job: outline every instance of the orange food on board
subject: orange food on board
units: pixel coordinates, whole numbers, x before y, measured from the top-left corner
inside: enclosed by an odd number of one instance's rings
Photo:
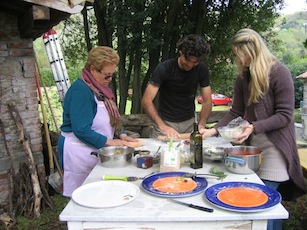
[[[163,178],[160,178],[153,182],[152,186],[157,190],[167,193],[179,193],[188,192],[193,190],[197,187],[197,183],[192,179],[191,178],[175,177],[167,177]]]
[[[232,188],[224,189],[217,194],[217,198],[224,203],[230,205],[238,207],[254,207],[259,206],[266,203],[268,200],[268,196],[263,192],[259,190],[250,188],[238,187],[236,188]]]

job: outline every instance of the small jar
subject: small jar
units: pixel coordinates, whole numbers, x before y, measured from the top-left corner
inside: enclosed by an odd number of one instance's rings
[[[137,157],[137,167],[145,169],[152,167],[153,163],[153,156],[147,155],[139,155],[141,156]]]

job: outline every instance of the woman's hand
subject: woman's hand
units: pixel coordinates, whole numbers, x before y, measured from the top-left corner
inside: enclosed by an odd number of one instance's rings
[[[242,134],[235,137],[234,136],[235,141],[233,141],[234,143],[241,144],[248,139],[249,136],[254,132],[254,128],[253,124],[249,124],[247,125],[243,125],[241,126],[244,130]]]
[[[203,138],[210,137],[215,135],[218,134],[217,130],[214,128],[207,129],[203,128],[198,131],[202,134],[202,136]]]
[[[301,78],[306,79],[307,77],[307,72],[303,73],[297,76],[296,78]]]
[[[121,139],[108,139],[105,145],[108,146],[126,146],[130,147],[135,148],[139,147],[143,145],[142,141],[135,139],[131,137],[126,134],[121,134],[119,138]]]
[[[137,142],[139,141],[131,137],[126,134],[121,134],[120,137],[120,139],[125,141],[132,142]]]
[[[108,146],[127,146],[129,142],[124,140],[118,139],[108,139],[105,145]]]

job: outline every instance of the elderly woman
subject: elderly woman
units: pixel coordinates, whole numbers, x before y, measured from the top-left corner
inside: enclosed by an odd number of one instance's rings
[[[291,182],[292,186],[287,189],[290,191],[297,191],[301,194],[306,191],[303,174],[299,159],[296,143],[293,114],[294,106],[294,86],[291,74],[287,68],[277,60],[269,50],[258,33],[251,29],[241,29],[235,35],[232,42],[232,48],[238,68],[239,76],[237,77],[234,89],[234,98],[232,107],[226,116],[221,120],[211,129],[204,129],[200,130],[204,137],[218,134],[217,128],[227,125],[232,120],[240,116],[245,118],[249,123],[245,128],[243,133],[236,137],[235,143],[257,146],[262,152],[262,163],[260,169],[256,172],[267,186],[277,190],[280,185]],[[269,221],[268,229],[281,229],[281,225],[276,221]]]
[[[98,161],[97,157],[90,154],[91,152],[96,150],[105,146],[128,146],[133,142],[137,141],[126,135],[121,125],[120,116],[118,109],[114,101],[114,95],[109,87],[111,81],[117,65],[119,62],[119,57],[115,50],[109,47],[100,46],[93,49],[89,52],[86,64],[79,79],[72,84],[65,96],[63,108],[63,123],[61,127],[61,135],[58,143],[58,147],[60,158],[60,162],[64,170],[63,191],[63,196],[71,196],[72,192],[81,185]]]

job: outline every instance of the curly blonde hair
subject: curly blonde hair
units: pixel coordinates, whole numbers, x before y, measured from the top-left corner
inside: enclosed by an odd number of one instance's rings
[[[85,63],[85,67],[88,71],[89,70],[91,65],[95,66],[96,69],[99,70],[103,69],[104,66],[112,64],[118,65],[119,61],[119,56],[115,50],[113,48],[105,46],[99,46],[94,48],[89,52],[86,64]]]
[[[268,92],[269,86],[269,75],[272,67],[277,61],[276,57],[270,52],[262,38],[257,32],[249,28],[245,28],[238,31],[233,38],[232,43],[233,48],[235,51],[237,56],[241,61],[241,63],[238,63],[238,71],[243,78],[243,72],[248,69],[242,63],[246,63],[246,59],[250,57],[250,62],[249,69],[251,77],[250,88],[250,97],[248,100],[248,106],[252,103],[258,103],[261,98]]]

